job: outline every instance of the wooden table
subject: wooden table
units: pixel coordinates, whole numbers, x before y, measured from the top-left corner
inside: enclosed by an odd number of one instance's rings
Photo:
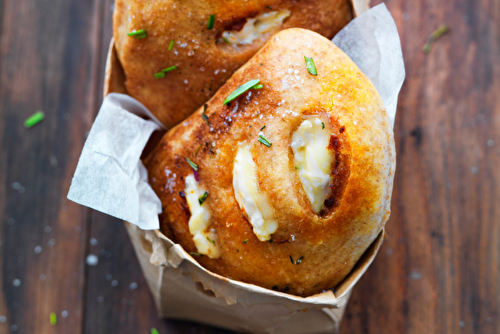
[[[373,265],[355,289],[342,326],[342,333],[500,333],[500,1],[472,0],[425,0],[421,1],[387,0],[386,4],[395,18],[401,37],[408,76],[401,92],[395,130],[398,157],[391,218],[387,225],[388,237]],[[82,146],[100,104],[106,52],[111,36],[113,0],[2,0],[0,8],[1,26],[0,53],[0,185],[0,333],[133,333],[148,333],[153,326],[161,333],[222,333],[219,329],[187,322],[158,319],[154,305],[122,222],[68,201],[66,195]],[[452,31],[437,41],[427,56],[421,51],[427,35],[445,22]],[[24,129],[22,121],[37,110],[45,111],[46,120],[31,129]],[[88,254],[99,255],[99,264],[93,268],[84,264]],[[53,327],[48,319],[51,312],[57,313],[57,325]]]

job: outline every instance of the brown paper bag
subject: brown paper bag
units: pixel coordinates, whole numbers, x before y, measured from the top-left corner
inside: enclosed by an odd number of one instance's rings
[[[353,287],[372,263],[383,241],[383,229],[361,258],[348,276],[332,290],[304,298],[262,288],[254,285],[232,280],[213,273],[200,266],[181,246],[174,243],[157,230],[153,231],[145,231],[132,224],[125,223],[126,227],[161,317],[191,320],[239,331],[257,333],[285,333],[289,334],[312,333],[338,333],[340,323]],[[125,76],[117,57],[112,39],[108,55],[105,77],[104,96],[112,92],[127,94],[125,86]],[[352,0],[353,12],[356,17],[368,9],[369,0]]]

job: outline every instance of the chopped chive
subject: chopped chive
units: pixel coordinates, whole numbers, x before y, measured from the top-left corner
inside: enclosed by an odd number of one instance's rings
[[[140,29],[142,30],[134,31],[133,31],[127,34],[127,35],[131,37],[135,37],[137,39],[142,39],[147,37],[147,31],[144,29]]]
[[[25,120],[24,125],[26,128],[30,128],[35,125],[42,121],[44,118],[44,114],[42,111],[38,111]]]
[[[259,130],[261,131],[266,128],[266,125],[265,125]]]
[[[225,99],[223,104],[226,105],[247,91],[257,85],[260,81],[260,79],[253,79],[255,80],[251,80],[240,86],[234,91]]]
[[[215,245],[216,245],[216,242],[215,241],[211,239],[207,236],[206,238],[207,240]]]
[[[301,263],[304,258],[304,256],[302,256],[294,263],[297,265]]]
[[[157,72],[159,73],[155,73],[154,76],[155,79],[160,79],[165,78],[165,73],[163,72]]]
[[[203,195],[200,196],[198,200],[200,205],[201,206],[207,198],[209,194],[208,191],[205,191]]]
[[[151,334],[159,334],[158,330],[155,328],[151,328]]]
[[[175,41],[173,40],[172,39],[169,45],[168,50],[169,51],[171,51],[173,48],[175,44]]]
[[[269,242],[270,243],[272,244],[273,243],[273,239],[270,239]]]
[[[314,288],[318,287],[319,284],[316,284],[315,286],[314,284]]]
[[[243,244],[247,244],[249,239],[245,239],[243,242]]]
[[[197,164],[196,164],[191,160],[187,157],[186,158],[186,159],[189,165],[196,171],[198,171],[199,168]]]
[[[272,290],[278,290],[278,287],[276,285],[272,287]]]
[[[207,104],[204,104],[203,109],[203,114],[205,114],[208,106]]]
[[[208,120],[208,116],[204,114],[201,115],[201,116],[203,120],[208,124],[206,125],[210,125]]]
[[[325,124],[326,123],[322,122],[322,129],[325,129]]]
[[[290,289],[287,285],[284,289],[285,292],[288,292]]]
[[[252,89],[262,89],[264,86],[262,84],[258,84],[254,86],[253,85]]]
[[[308,72],[312,75],[317,76],[317,71],[315,65],[315,64],[312,57],[309,58],[304,56],[305,61]]]
[[[53,312],[51,313],[50,314],[50,323],[53,327],[54,326],[57,324],[57,317],[55,313]]]
[[[174,65],[174,66],[169,67],[161,70],[161,72],[165,73],[169,72],[178,68],[178,67]]]
[[[291,255],[289,256],[292,264],[294,264],[294,262],[292,256]]]
[[[261,135],[259,135],[259,137],[258,141],[262,144],[268,147],[271,147],[272,145],[272,143],[267,139],[263,136]]]
[[[209,30],[213,29],[214,24],[215,20],[215,14],[214,16],[213,14],[209,16],[209,19],[207,29]]]
[[[190,255],[201,256],[202,256],[204,255],[197,252],[189,252]]]
[[[426,53],[426,54],[430,52],[433,42],[440,37],[449,31],[449,27],[447,25],[443,25],[437,29],[430,35],[429,36],[427,41],[423,48],[423,52]]]
[[[201,144],[200,144],[197,149],[195,155],[196,157],[199,152],[202,146]]]
[[[301,169],[297,166],[295,166],[295,169],[297,170]]]
[[[222,37],[222,38],[225,43],[230,44],[230,42],[226,37]]]
[[[266,8],[272,10],[272,7],[268,6],[265,6]]]

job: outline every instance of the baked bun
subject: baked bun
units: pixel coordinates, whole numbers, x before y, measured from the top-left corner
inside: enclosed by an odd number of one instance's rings
[[[128,93],[148,107],[168,129],[186,118],[211,97],[230,77],[233,73],[253,56],[275,32],[286,28],[299,27],[315,31],[330,39],[352,19],[350,0],[309,0],[305,1],[253,0],[243,1],[239,0],[211,1],[189,0],[180,1],[168,0],[145,1],[133,0],[116,0],[114,16],[114,34],[116,51],[126,76],[126,86]],[[176,70],[165,73],[165,77],[155,79],[155,73],[176,65]],[[147,37],[143,38],[128,36],[128,32],[146,30]],[[213,29],[208,29],[210,15],[215,15]],[[173,40],[173,48],[168,51]]]
[[[160,217],[162,231],[174,241],[182,245],[203,267],[226,277],[302,296],[308,296],[336,286],[349,272],[382,229],[390,214],[390,204],[395,167],[395,151],[392,127],[380,96],[370,81],[347,56],[329,40],[314,32],[295,28],[279,32],[246,64],[235,73],[207,104],[166,134],[153,152],[145,161],[151,185],[161,200],[164,210]],[[263,89],[255,86],[224,106],[225,99],[238,88],[253,79],[260,79]],[[304,56],[313,58],[318,76],[308,73]]]

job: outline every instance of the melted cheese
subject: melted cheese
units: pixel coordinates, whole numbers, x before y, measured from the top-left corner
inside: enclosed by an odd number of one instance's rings
[[[334,156],[328,148],[331,133],[325,128],[324,130],[322,122],[319,118],[312,118],[302,122],[298,129],[293,133],[291,146],[294,154],[294,163],[298,172],[303,188],[315,212],[319,213],[329,192],[329,186],[331,182],[330,175],[332,171],[332,165],[334,161]]]
[[[268,194],[259,189],[257,175],[257,168],[251,154],[250,148],[245,141],[238,144],[238,150],[234,161],[233,174],[233,187],[235,192],[235,196],[240,208],[243,212],[253,227],[254,234],[262,241],[266,241],[270,239],[272,234],[277,230],[277,223],[274,217],[274,210],[271,205]]]
[[[218,238],[214,229],[209,229],[210,225],[210,212],[208,211],[206,202],[201,205],[199,203],[199,198],[204,194],[205,190],[202,189],[191,173],[185,180],[186,184],[185,193],[191,216],[189,220],[189,228],[190,232],[193,236],[193,240],[197,249],[198,253],[206,255],[211,258],[220,258],[220,250],[218,244]]]
[[[255,40],[259,38],[264,34],[269,32],[282,25],[284,20],[290,15],[290,10],[283,10],[281,11],[277,11],[265,13],[248,20],[240,31],[226,31],[223,33],[223,37],[232,44],[251,44]]]

